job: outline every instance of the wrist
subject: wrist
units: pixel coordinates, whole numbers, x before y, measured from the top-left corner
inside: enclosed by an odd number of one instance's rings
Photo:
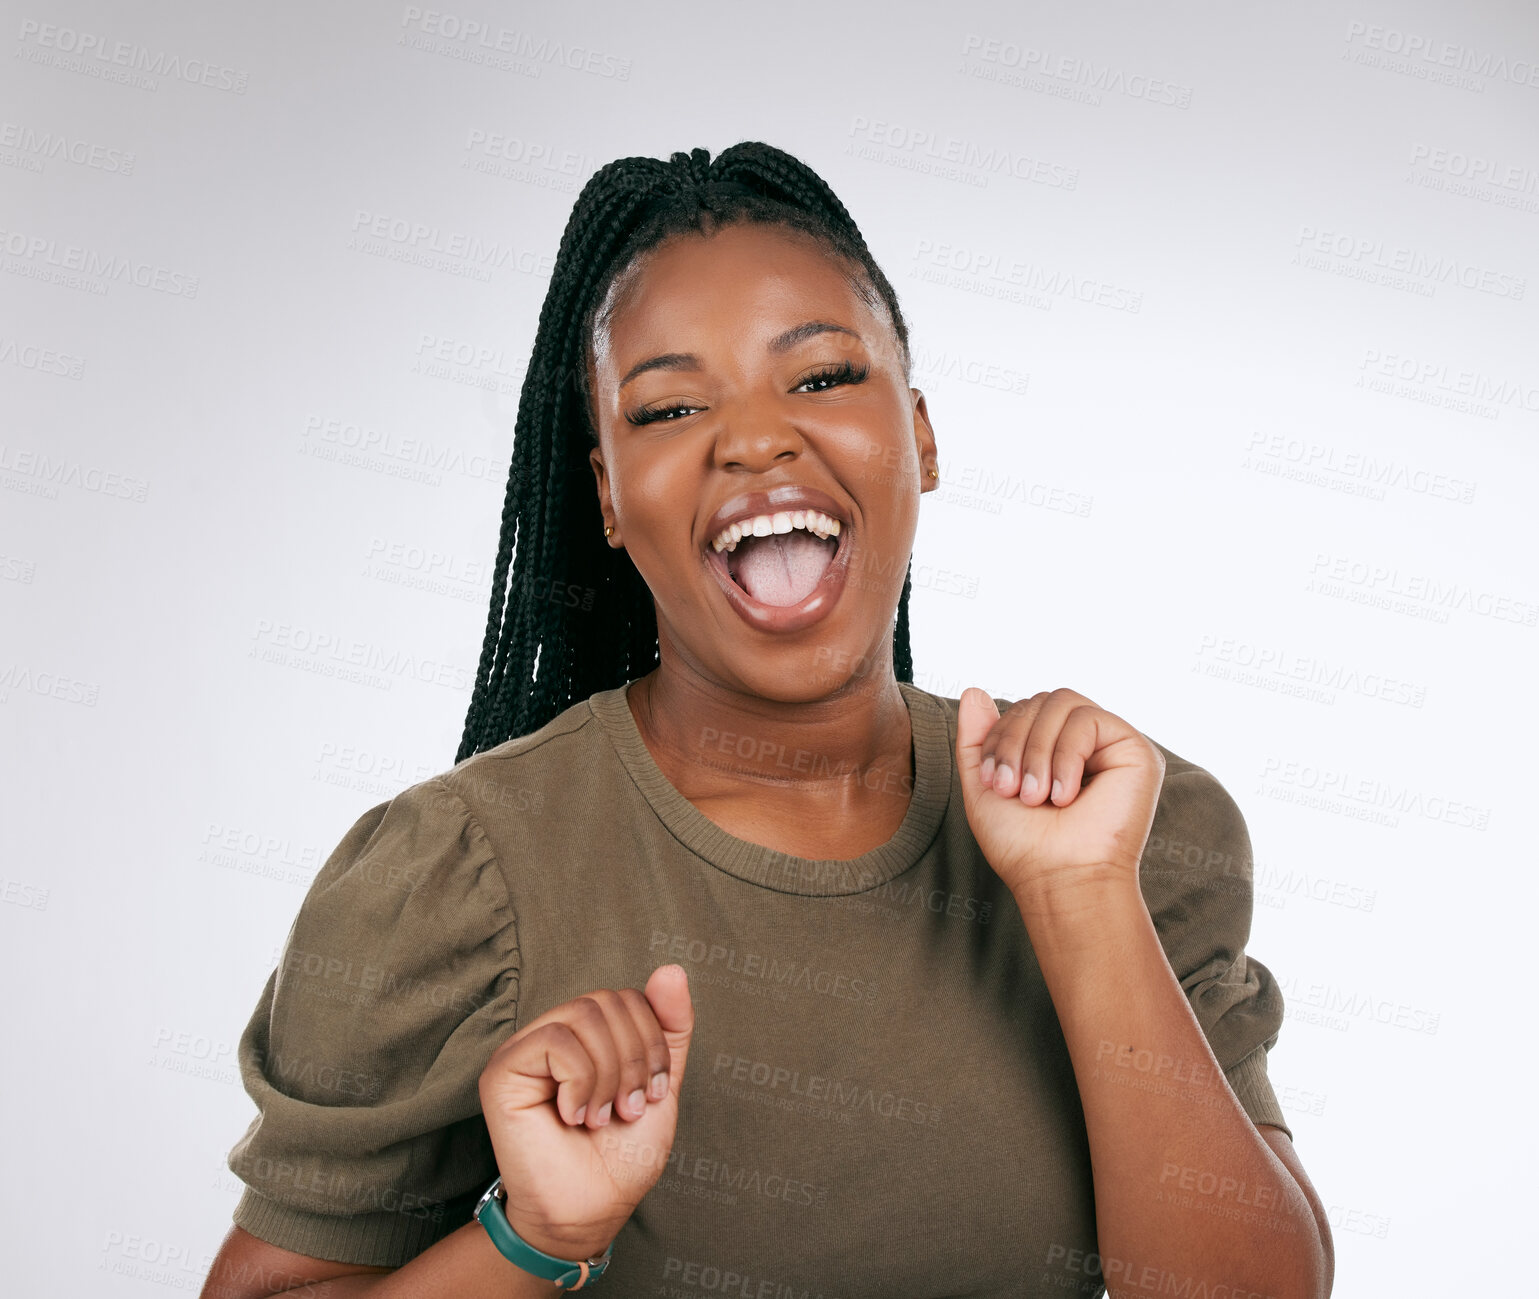
[[[541,1252],[572,1262],[602,1255],[614,1241],[619,1232],[592,1227],[554,1228],[546,1224],[523,1222],[508,1210],[508,1206],[504,1204],[504,1215],[513,1231],[525,1242]]]
[[[602,1276],[610,1261],[614,1241],[623,1223],[574,1225],[569,1227],[521,1220],[517,1205],[510,1205],[500,1175],[483,1195],[474,1212],[499,1252],[512,1264],[539,1277],[557,1282],[561,1287],[580,1288]]]
[[[1011,890],[1034,945],[1077,948],[1092,942],[1098,945],[1129,926],[1149,922],[1148,914],[1136,873],[1120,865],[1107,863],[1056,873],[1012,886]]]

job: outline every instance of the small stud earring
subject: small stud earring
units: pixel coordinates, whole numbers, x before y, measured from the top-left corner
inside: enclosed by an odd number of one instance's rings
[[[938,471],[933,468],[929,470],[929,476],[933,479],[938,478]]]
[[[607,524],[604,530],[604,534],[606,538],[612,536],[613,528]]]

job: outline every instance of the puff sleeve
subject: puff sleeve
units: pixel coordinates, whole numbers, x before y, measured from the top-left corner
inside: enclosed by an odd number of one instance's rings
[[[1215,1056],[1243,1108],[1254,1123],[1277,1125],[1292,1135],[1267,1075],[1266,1056],[1277,1039],[1284,1017],[1282,992],[1268,967],[1246,953],[1253,913],[1253,856],[1246,820],[1231,795],[1213,775],[1162,748],[1168,762],[1165,779],[1140,867],[1140,885],[1163,948]]]
[[[259,1112],[226,1160],[246,1188],[234,1212],[234,1223],[263,1240],[314,1258],[399,1267],[464,1222],[497,1169],[479,1104],[478,1077],[496,1047],[513,1032],[519,977],[517,932],[499,863],[483,829],[441,776],[407,789],[361,816],[318,872],[290,929],[278,967],[269,978],[238,1045],[240,1076]]]

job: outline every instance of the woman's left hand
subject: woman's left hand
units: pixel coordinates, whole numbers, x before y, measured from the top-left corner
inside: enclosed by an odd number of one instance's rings
[[[971,686],[960,696],[957,759],[968,823],[987,860],[1018,898],[1035,899],[1087,880],[1138,884],[1139,863],[1152,823],[1165,771],[1164,757],[1152,742],[1125,721],[1072,690],[1060,689],[1014,703],[1002,716],[986,691]]]

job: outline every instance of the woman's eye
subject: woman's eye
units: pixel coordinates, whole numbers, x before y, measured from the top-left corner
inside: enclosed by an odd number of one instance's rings
[[[834,366],[820,370],[806,378],[797,385],[797,391],[811,386],[811,391],[827,391],[829,387],[845,384],[855,384],[864,381],[868,374],[870,368],[864,365],[857,367],[846,361]]]
[[[672,422],[672,417],[677,413],[692,413],[702,408],[680,405],[671,405],[652,408],[644,408],[628,413],[626,418],[629,423],[638,426],[656,422]]]
[[[819,370],[800,381],[791,391],[823,392],[840,385],[862,383],[869,375],[869,366],[863,365],[858,366],[846,361]],[[705,408],[677,404],[652,407],[644,407],[628,413],[624,418],[634,426],[640,426],[656,422],[671,422]]]

